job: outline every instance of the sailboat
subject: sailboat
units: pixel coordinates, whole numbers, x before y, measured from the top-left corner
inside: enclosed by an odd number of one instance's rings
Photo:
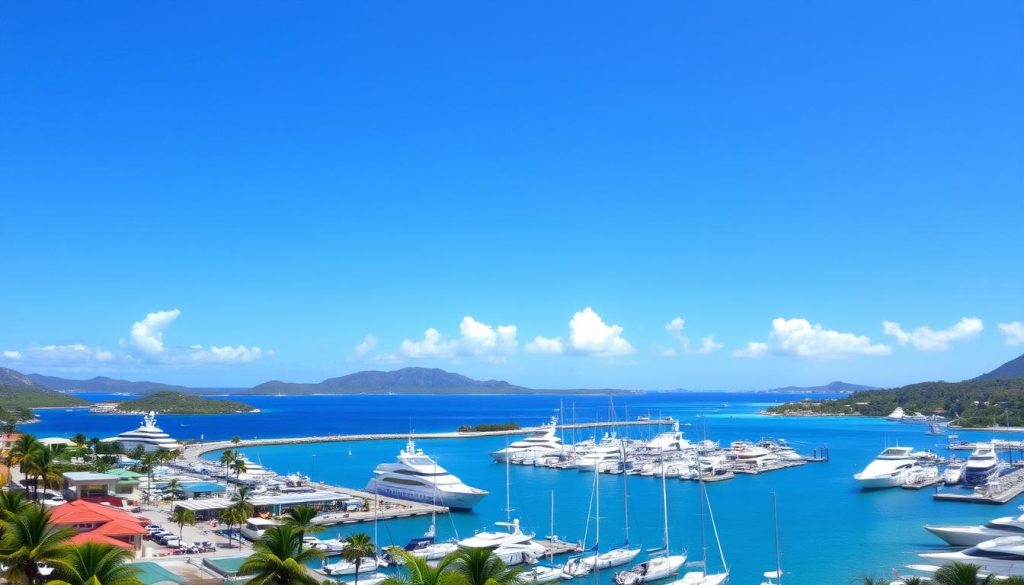
[[[776,567],[774,571],[768,571],[763,574],[765,581],[760,585],[782,585],[782,580],[783,572],[781,568],[781,553],[779,533],[777,498],[777,494],[773,491],[772,498],[774,522],[775,544]]]
[[[458,550],[457,539],[452,539],[442,542],[436,542],[436,508],[431,509],[431,521],[429,527],[422,537],[414,538],[409,541],[403,549],[411,555],[430,561],[440,559]],[[431,503],[436,507],[436,499],[437,490],[435,486]],[[435,460],[435,470],[437,465]]]
[[[701,532],[703,557],[701,561],[691,562],[686,565],[693,567],[700,567],[700,571],[692,571],[685,573],[681,579],[674,581],[668,585],[723,585],[727,583],[729,578],[729,571],[719,537],[713,513],[707,493],[705,482],[701,478],[699,482],[701,495],[699,502],[701,519]],[[704,507],[706,501],[707,507],[707,512],[718,549],[723,569],[722,573],[707,573],[707,550]]]
[[[510,462],[508,457],[504,459],[506,475],[506,522],[496,522],[495,525],[506,528],[506,531],[480,531],[469,537],[458,541],[458,547],[496,549],[505,546],[525,544],[532,540],[535,535],[531,533],[523,533],[520,527],[519,519],[511,519],[512,511],[510,497]]]
[[[678,573],[685,562],[687,557],[686,553],[675,555],[669,554],[669,537],[667,507],[667,496],[665,480],[665,469],[662,465],[662,475],[663,531],[663,548],[647,551],[654,556],[648,560],[639,564],[628,571],[623,571],[617,574],[614,580],[617,585],[635,585],[663,579]]]
[[[372,557],[365,557],[361,559],[357,569],[355,562],[342,559],[334,563],[327,563],[326,558],[318,571],[327,576],[334,576],[351,575],[374,572],[372,575],[359,579],[360,583],[368,583],[374,585],[386,579],[387,575],[375,572],[378,568],[387,566],[387,561],[379,556]],[[373,544],[378,544],[378,523],[379,503],[376,492],[374,498],[374,531]]]
[[[595,544],[592,548],[593,554],[583,555],[572,558],[563,567],[562,579],[569,579],[605,569],[629,563],[639,554],[641,548],[629,548],[628,492],[628,483],[624,474],[625,527],[626,541],[620,546],[603,553],[599,553],[600,539],[600,474],[595,474],[595,501],[596,519]]]
[[[531,568],[520,573],[520,577],[524,582],[538,585],[559,580],[562,574],[562,568],[549,564],[535,564]],[[559,540],[555,532],[554,523],[555,499],[555,494],[552,489],[550,496],[551,507],[550,520],[550,533],[545,539],[552,543],[557,543]],[[553,557],[549,553],[549,562]]]

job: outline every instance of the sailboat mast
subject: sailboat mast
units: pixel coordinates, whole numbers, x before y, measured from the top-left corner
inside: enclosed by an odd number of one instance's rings
[[[779,525],[777,501],[777,494],[773,490],[772,495],[774,522],[775,534],[777,572],[777,584],[782,585],[781,552],[780,546]]]
[[[708,508],[708,515],[719,552],[721,562],[725,573],[728,574],[728,568],[719,536],[715,519],[708,495],[705,487],[705,497]]]
[[[707,552],[706,531],[704,513],[704,497],[706,497],[706,489],[702,476],[699,483],[700,486],[698,502],[699,508],[701,532],[702,562],[702,572],[705,577],[707,576]]]
[[[550,498],[551,502],[550,525],[550,533],[551,541],[554,542],[556,538],[554,527],[555,501],[555,494],[554,490],[551,490]]]
[[[661,463],[662,471],[661,476],[663,508],[663,519],[664,523],[663,530],[663,540],[666,557],[669,553],[669,533],[668,528],[667,505],[666,484],[666,480],[664,458],[662,457]]]
[[[622,469],[623,481],[624,507],[625,537],[628,546],[629,541],[629,527],[628,484],[628,475],[626,472],[626,456],[624,443],[622,443],[620,438],[620,452]]]
[[[596,517],[595,515],[596,526],[595,539],[596,549],[594,553],[594,581],[595,585],[599,585],[599,578],[598,578],[600,567],[599,568],[600,552],[600,502],[600,485],[599,478],[600,474],[595,470],[595,481]]]
[[[510,457],[508,451],[508,435],[505,435],[505,460],[506,482],[506,522],[511,525],[511,517],[510,488]],[[510,531],[511,527],[509,527]]]

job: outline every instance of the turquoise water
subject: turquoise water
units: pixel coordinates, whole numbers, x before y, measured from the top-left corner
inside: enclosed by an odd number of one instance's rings
[[[783,563],[790,584],[850,583],[863,575],[888,576],[894,568],[918,561],[914,553],[938,546],[939,542],[920,527],[927,522],[974,523],[1017,512],[1016,503],[994,506],[933,501],[930,489],[861,492],[851,478],[887,444],[902,444],[921,449],[941,447],[945,438],[924,436],[924,427],[867,419],[765,417],[755,414],[764,406],[793,396],[678,393],[615,397],[616,415],[669,414],[693,425],[682,429],[695,441],[706,435],[725,444],[733,440],[783,437],[803,453],[827,445],[832,461],[707,485],[734,583],[761,583],[760,574],[775,567],[770,492],[778,493]],[[266,412],[256,415],[160,417],[161,426],[176,437],[289,436],[313,434],[452,430],[460,424],[516,420],[525,425],[540,423],[559,408],[559,398],[542,396],[431,397],[365,396],[329,397],[252,398]],[[573,541],[584,537],[594,475],[578,472],[511,466],[512,506],[525,527],[542,535],[549,533],[551,492],[556,498],[555,533]],[[382,441],[252,448],[245,451],[249,457],[282,473],[298,471],[331,483],[363,488],[376,464],[394,459],[404,441]],[[505,466],[491,463],[487,453],[504,445],[503,437],[420,441],[419,445],[467,483],[492,492],[472,513],[457,513],[438,521],[439,536],[466,535],[504,517]],[[655,478],[628,477],[630,540],[649,549],[661,545],[660,481]],[[701,557],[697,483],[667,480],[672,548],[686,547],[692,559]],[[42,420],[30,430],[41,436],[74,434],[107,436],[136,426],[136,418],[60,410],[41,411]],[[623,476],[601,475],[602,542],[610,547],[624,541]],[[381,522],[379,542],[401,544],[427,529],[428,517]],[[578,420],[608,419],[607,397],[565,397],[566,412],[575,404]],[[326,536],[373,530],[370,524],[327,531]],[[655,431],[632,426],[622,432],[642,439]],[[1001,435],[980,432],[963,434],[965,439],[980,440]],[[576,441],[589,434],[577,430]]]

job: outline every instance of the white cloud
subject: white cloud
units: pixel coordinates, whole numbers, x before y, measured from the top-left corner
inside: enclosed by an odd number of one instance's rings
[[[164,352],[163,335],[164,330],[181,314],[179,308],[167,311],[159,311],[148,313],[143,320],[134,323],[131,328],[130,341],[131,345],[144,353],[151,355],[159,355]]]
[[[460,337],[456,339],[449,339],[434,328],[427,328],[421,341],[404,340],[398,351],[400,355],[410,358],[452,358],[460,356],[466,356],[498,358],[514,353],[517,347],[517,327],[513,325],[502,325],[492,326],[479,321],[468,315],[459,323]]]
[[[500,325],[496,328],[478,321],[470,316],[465,316],[460,324],[461,342],[461,348],[463,352],[472,355],[481,355],[493,353],[509,354],[515,351],[517,344],[516,338],[517,330],[516,325]]]
[[[215,346],[205,349],[200,346],[193,346],[187,356],[194,364],[225,363],[249,363],[267,357],[272,357],[274,354],[272,350],[265,351],[258,347],[248,347],[244,345],[234,346],[225,346],[219,347]]]
[[[376,336],[371,333],[366,335],[361,343],[358,344],[355,348],[355,357],[360,358],[367,356],[376,347],[378,340]]]
[[[242,345],[234,346],[212,346],[208,348],[198,344],[192,344],[186,347],[173,347],[165,346],[163,336],[166,329],[181,315],[181,311],[176,308],[171,310],[157,311],[147,314],[145,318],[134,323],[131,328],[129,338],[129,345],[140,353],[145,360],[150,362],[169,365],[180,364],[214,364],[247,363],[274,356],[273,350],[264,350],[259,347]]]
[[[698,350],[698,353],[709,354],[722,349],[724,346],[723,344],[715,341],[713,333],[701,339],[701,346]]]
[[[694,351],[691,347],[691,342],[688,336],[684,334],[685,320],[680,317],[675,317],[664,324],[664,328],[675,340],[683,352],[690,353],[710,354],[723,348],[723,344],[719,343],[714,340],[714,334],[710,334],[701,339],[700,347]],[[661,355],[668,357],[676,356],[678,352],[674,347],[660,351]]]
[[[3,352],[3,358],[10,360],[15,360],[33,365],[61,367],[80,366],[111,362],[117,358],[111,351],[82,344],[52,344],[50,345],[31,345],[21,351],[7,350]]]
[[[526,351],[533,353],[548,354],[561,354],[564,350],[564,345],[560,337],[550,338],[540,336],[536,336],[531,342],[527,343],[525,347]]]
[[[812,325],[807,319],[797,318],[791,319],[777,318],[772,321],[772,329],[767,342],[751,342],[733,354],[738,357],[761,357],[771,355],[787,355],[814,358],[844,358],[856,355],[887,355],[892,352],[890,347],[880,344],[873,344],[869,338],[851,333],[825,329],[819,324]]]
[[[454,357],[458,346],[458,342],[445,339],[438,330],[433,328],[428,328],[424,333],[423,339],[418,341],[404,340],[399,349],[399,353],[410,358],[447,358]]]
[[[1010,323],[1001,323],[997,325],[1006,338],[1005,341],[1006,345],[1013,346],[1024,345],[1024,323],[1018,322],[1014,322]]]
[[[605,357],[628,355],[634,352],[634,348],[622,335],[623,328],[618,325],[607,325],[598,314],[588,306],[581,311],[575,313],[569,323],[569,334],[567,343],[560,337],[550,337],[536,336],[526,347],[527,351],[535,353],[545,353],[549,354],[570,353],[578,355],[591,355]]]
[[[925,326],[919,327],[909,332],[904,331],[898,322],[883,321],[883,329],[885,334],[895,337],[902,346],[911,345],[916,349],[923,351],[943,351],[948,350],[953,342],[969,340],[978,336],[984,330],[982,319],[964,317],[957,323],[947,328],[937,331]]]

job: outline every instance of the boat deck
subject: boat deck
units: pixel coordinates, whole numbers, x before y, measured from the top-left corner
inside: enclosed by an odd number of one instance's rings
[[[535,540],[534,544],[544,547],[545,551],[543,556],[554,556],[564,554],[579,552],[582,548],[579,543],[569,542],[561,540],[556,537],[555,539],[548,538]]]

